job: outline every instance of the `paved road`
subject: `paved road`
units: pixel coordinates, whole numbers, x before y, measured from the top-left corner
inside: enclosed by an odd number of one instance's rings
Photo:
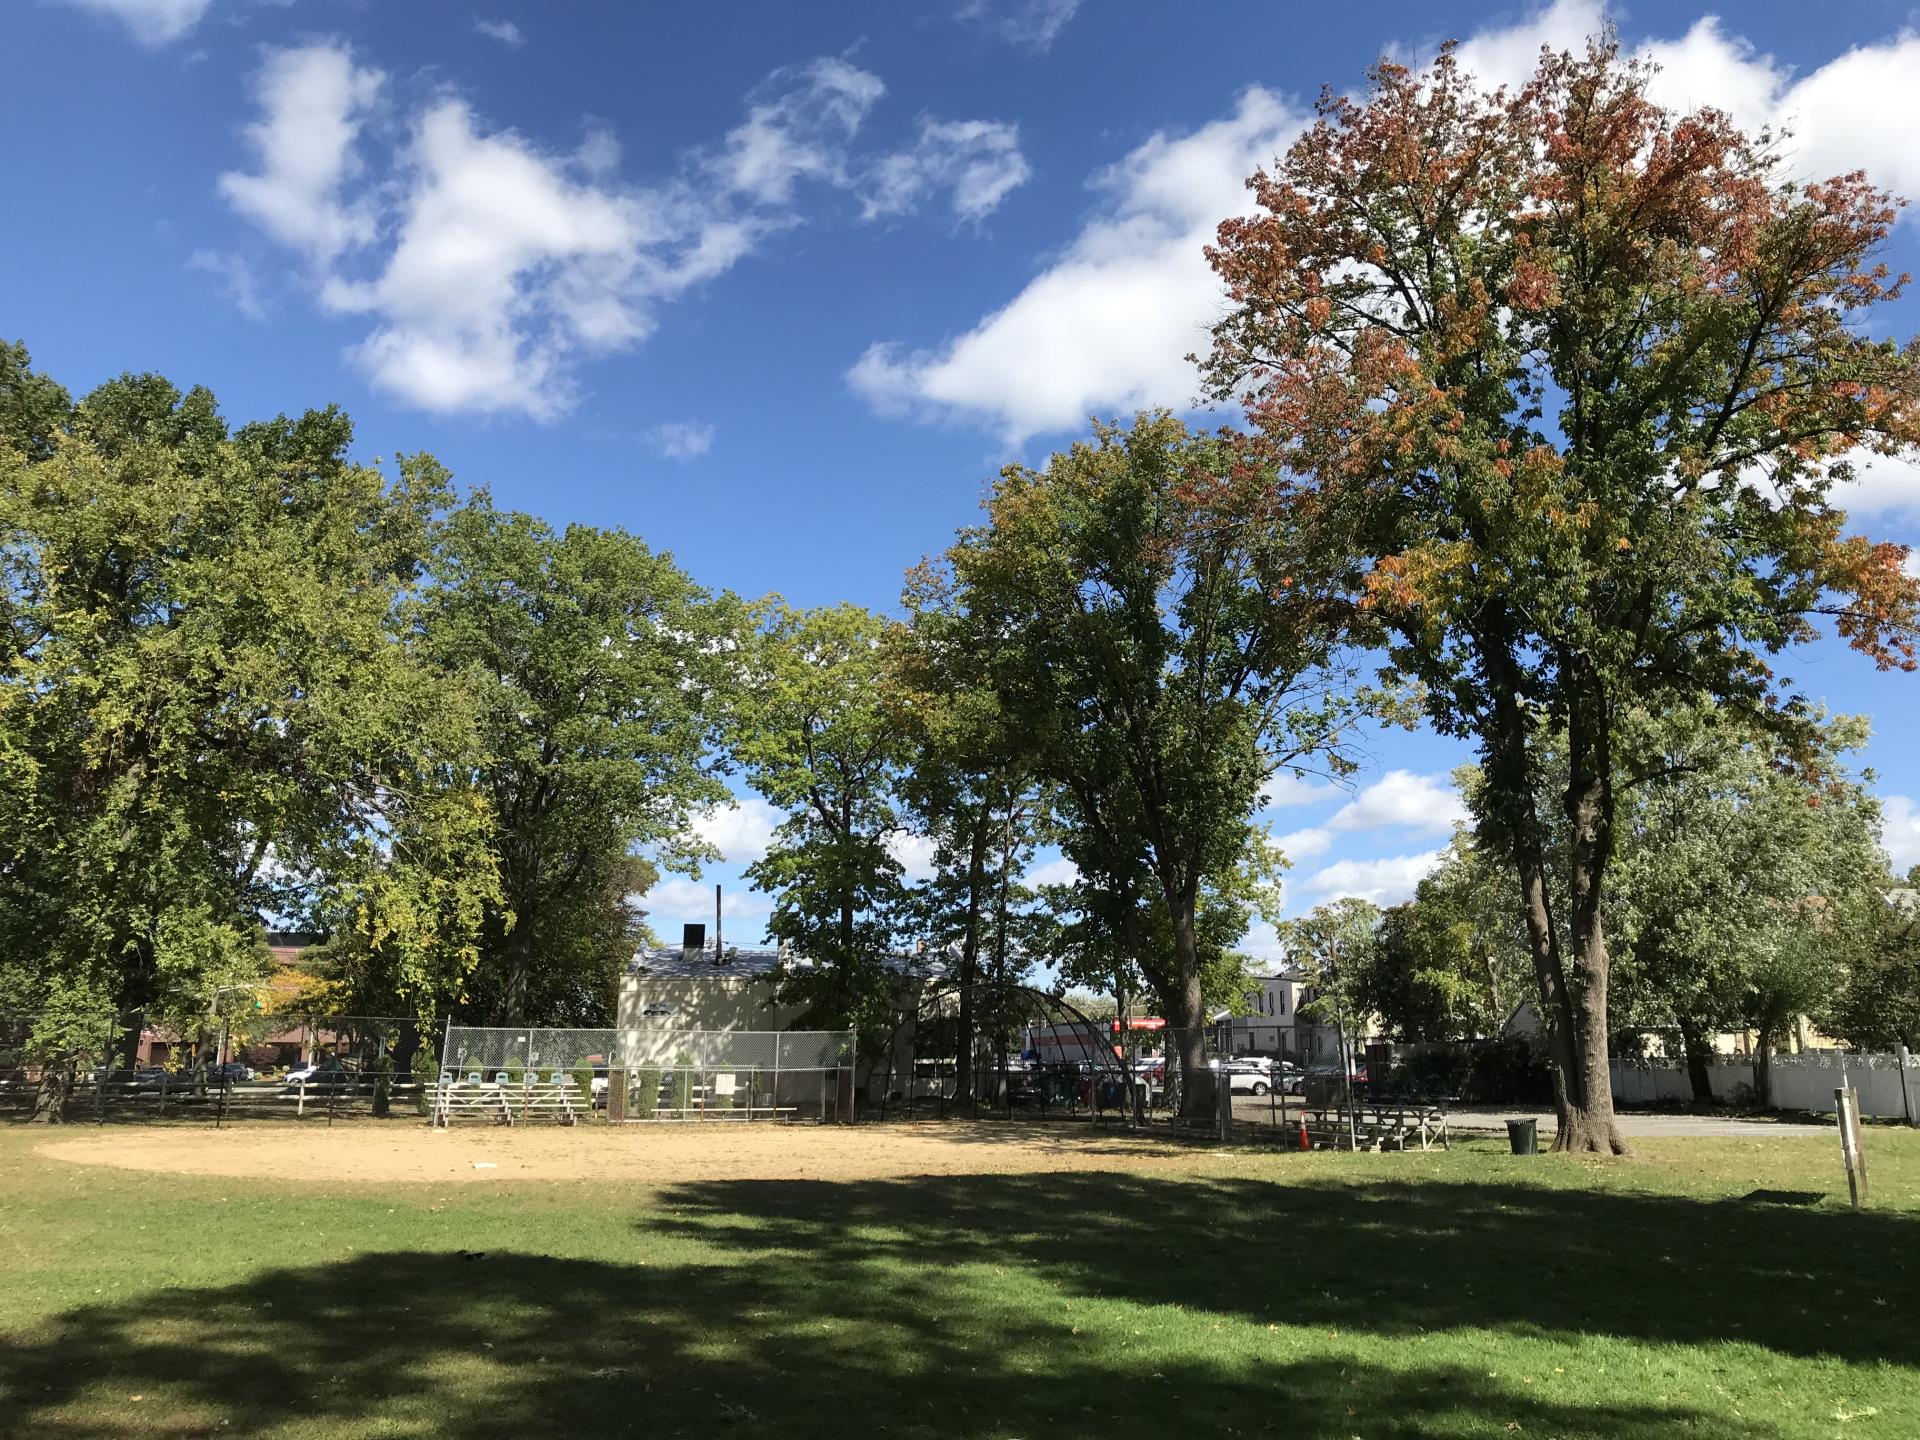
[[[1780,1138],[1796,1136],[1833,1136],[1833,1126],[1752,1118],[1729,1118],[1681,1114],[1619,1112],[1615,1115],[1622,1134],[1632,1137],[1696,1136],[1742,1138]],[[1556,1127],[1551,1111],[1501,1111],[1496,1110],[1451,1110],[1449,1118],[1452,1129],[1481,1129],[1504,1132],[1506,1119],[1536,1118],[1542,1135],[1553,1133]]]
[[[1765,1138],[1834,1135],[1834,1126],[1751,1117],[1735,1118],[1684,1114],[1632,1112],[1615,1112],[1622,1133],[1629,1137],[1692,1137]],[[1550,1108],[1530,1110],[1483,1107],[1459,1107],[1449,1110],[1449,1125],[1453,1131],[1483,1131],[1504,1134],[1507,1119],[1536,1119],[1542,1137],[1552,1135],[1557,1127]],[[1237,1094],[1234,1101],[1237,1120],[1265,1124],[1270,1113],[1270,1100]],[[1297,1115],[1298,1101],[1290,1097],[1290,1103]]]

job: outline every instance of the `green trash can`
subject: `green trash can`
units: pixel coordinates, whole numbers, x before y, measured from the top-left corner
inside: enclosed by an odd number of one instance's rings
[[[1531,1118],[1522,1120],[1506,1120],[1511,1152],[1515,1155],[1534,1155],[1538,1153],[1537,1144],[1537,1120]]]

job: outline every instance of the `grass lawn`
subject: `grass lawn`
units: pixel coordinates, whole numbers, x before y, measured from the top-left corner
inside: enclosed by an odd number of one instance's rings
[[[1488,1141],[1428,1155],[1195,1154],[1174,1173],[1131,1170],[1123,1153],[1106,1170],[859,1181],[713,1179],[654,1188],[581,1182],[354,1185],[349,1177],[227,1179],[83,1167],[34,1155],[41,1134],[10,1125],[0,1140],[0,1436],[55,1440],[100,1436],[453,1437],[637,1436],[1156,1437],[1806,1437],[1920,1435],[1920,1134],[1871,1130],[1875,1207],[1847,1213],[1835,1140],[1652,1140],[1631,1163],[1508,1157]]]

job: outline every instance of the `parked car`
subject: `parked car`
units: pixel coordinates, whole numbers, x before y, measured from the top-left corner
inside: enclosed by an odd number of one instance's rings
[[[252,1067],[240,1061],[231,1061],[226,1063],[209,1067],[207,1073],[208,1083],[212,1085],[242,1083],[254,1079],[256,1072]]]
[[[1281,1083],[1275,1062],[1260,1056],[1242,1056],[1228,1059],[1223,1063],[1213,1062],[1215,1068],[1223,1068],[1228,1077],[1229,1088],[1232,1093],[1250,1093],[1256,1096],[1266,1096]]]
[[[313,1062],[290,1069],[283,1082],[290,1086],[305,1085],[310,1088],[341,1088],[358,1074],[355,1066],[338,1056],[328,1056]]]

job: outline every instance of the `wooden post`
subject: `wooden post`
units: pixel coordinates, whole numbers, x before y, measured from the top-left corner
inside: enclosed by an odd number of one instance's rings
[[[1896,1057],[1899,1067],[1899,1074],[1905,1122],[1910,1128],[1920,1124],[1920,1119],[1916,1118],[1915,1107],[1909,1071],[1910,1054],[1908,1048],[1904,1043],[1897,1047]]]
[[[1868,1197],[1868,1184],[1863,1155],[1860,1148],[1857,1092],[1849,1087],[1835,1088],[1836,1112],[1839,1124],[1843,1161],[1847,1174],[1852,1208],[1857,1212],[1863,1208]]]

